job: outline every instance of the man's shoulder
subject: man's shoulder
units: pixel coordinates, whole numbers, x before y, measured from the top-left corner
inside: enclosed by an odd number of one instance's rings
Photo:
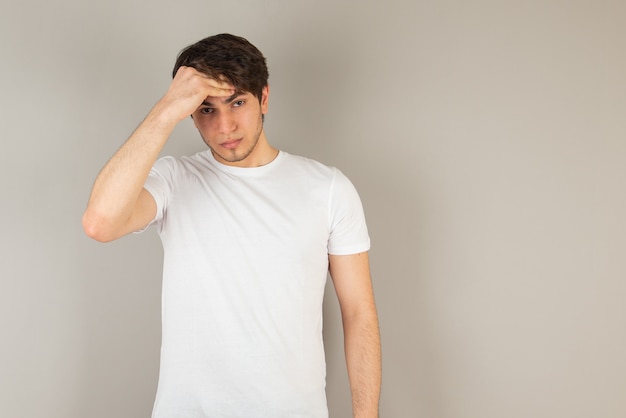
[[[287,153],[288,152],[281,151],[282,157],[286,164],[291,169],[296,168],[311,173],[316,173],[325,177],[333,177],[338,170],[334,167],[311,158]]]
[[[168,155],[160,157],[154,164],[153,168],[157,170],[165,170],[174,172],[176,171],[188,169],[191,167],[206,166],[208,161],[206,154],[206,150],[195,154],[183,156],[178,156]]]

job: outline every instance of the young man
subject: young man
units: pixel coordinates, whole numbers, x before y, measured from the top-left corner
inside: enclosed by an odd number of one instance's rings
[[[355,417],[377,417],[381,375],[380,341],[368,261],[369,239],[359,197],[350,182],[339,170],[272,148],[262,126],[269,98],[268,72],[263,54],[245,39],[224,33],[200,41],[182,51],[174,68],[174,79],[165,95],[97,176],[82,222],[87,235],[104,243],[155,224],[164,246],[162,345],[159,384],[152,417],[156,418],[245,417],[328,417],[325,393],[325,361],[322,338],[322,302],[326,277],[329,268],[340,304],[344,329],[345,349]],[[157,157],[177,123],[190,116],[209,150],[185,158]]]

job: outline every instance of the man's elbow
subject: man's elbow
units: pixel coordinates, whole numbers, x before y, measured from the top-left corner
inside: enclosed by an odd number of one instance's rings
[[[111,228],[105,217],[98,215],[87,209],[83,215],[82,220],[83,229],[87,236],[97,241],[104,243],[112,241],[118,238],[113,232],[113,228]]]

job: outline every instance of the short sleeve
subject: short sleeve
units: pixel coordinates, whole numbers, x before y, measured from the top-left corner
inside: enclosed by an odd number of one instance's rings
[[[335,168],[331,185],[329,204],[329,211],[330,233],[328,245],[328,253],[334,255],[348,255],[368,251],[370,247],[370,239],[368,233],[364,212],[360,198],[354,186],[346,176],[339,170]]]
[[[143,187],[151,194],[155,201],[157,208],[155,218],[145,227],[134,233],[140,233],[144,231],[150,226],[154,224],[160,228],[165,215],[165,210],[172,188],[172,180],[175,167],[175,159],[171,157],[163,157],[156,161],[149,174]]]

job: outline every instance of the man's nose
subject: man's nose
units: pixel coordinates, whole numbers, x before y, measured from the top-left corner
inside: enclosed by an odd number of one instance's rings
[[[235,130],[236,124],[234,117],[227,111],[223,112],[219,112],[218,126],[220,133],[229,133]]]

